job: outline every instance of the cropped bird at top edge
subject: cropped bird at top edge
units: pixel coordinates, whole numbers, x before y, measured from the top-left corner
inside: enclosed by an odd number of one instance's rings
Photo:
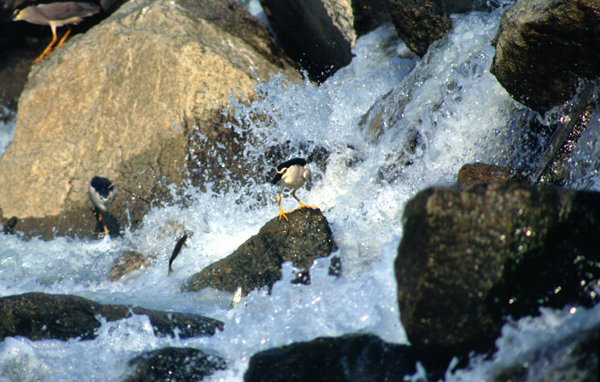
[[[102,9],[100,5],[87,1],[81,1],[39,0],[37,1],[27,1],[17,6],[14,11],[9,21],[25,21],[32,24],[50,26],[53,34],[52,41],[39,57],[33,61],[34,64],[39,62],[51,52],[57,40],[56,28],[66,25],[68,26],[68,30],[55,48],[62,46],[71,31],[71,25],[77,24],[85,18],[100,12]]]
[[[314,209],[317,207],[305,205],[294,193],[307,182],[312,182],[312,174],[306,160],[303,158],[294,158],[279,165],[276,170],[277,174],[271,182],[274,185],[279,182],[281,186],[280,190],[277,196],[277,200],[279,208],[279,220],[283,217],[287,220],[289,220],[285,214],[293,211],[288,211],[284,212],[281,206],[281,194],[284,188],[287,187],[292,189],[291,195],[300,203],[300,208],[309,208]]]
[[[108,230],[105,221],[104,215],[110,207],[115,197],[115,191],[114,184],[109,179],[97,176],[94,176],[89,184],[88,190],[89,192],[89,197],[93,204],[98,214],[98,221],[102,223],[104,231],[99,233],[107,236]]]

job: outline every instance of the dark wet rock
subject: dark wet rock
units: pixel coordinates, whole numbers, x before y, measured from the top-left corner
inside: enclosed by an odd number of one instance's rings
[[[149,258],[138,252],[133,250],[127,250],[120,256],[114,262],[107,280],[114,281],[119,279],[133,271],[145,268],[150,266],[151,262]]]
[[[410,346],[387,343],[376,336],[368,334],[352,334],[339,337],[322,337],[309,342],[296,343],[263,351],[252,356],[249,367],[244,376],[244,382],[295,381],[314,381],[403,381],[405,377],[415,373],[416,358]]]
[[[595,79],[600,75],[600,3],[596,0],[520,0],[505,12],[501,20],[498,32],[493,42],[496,52],[490,71],[514,99],[535,110],[542,113],[569,100],[575,93],[577,86],[582,79]]]
[[[451,21],[446,13],[442,2],[430,0],[389,0],[388,5],[390,15],[399,36],[405,43],[409,49],[420,57],[423,57],[427,51],[429,46],[435,41],[445,36],[446,32],[451,28]]]
[[[3,233],[9,235],[14,233],[14,229],[16,225],[18,222],[18,218],[14,216],[2,223],[2,229]]]
[[[27,294],[11,296],[0,298],[0,340],[10,336],[23,336],[33,340],[53,339],[66,340],[72,338],[91,339],[95,338],[94,330],[100,326],[100,322],[94,317],[100,313],[101,305],[77,296],[65,295],[48,295],[40,293],[27,293]]]
[[[81,297],[72,295],[55,295],[40,293],[25,293],[27,294],[9,296],[0,298],[0,341],[7,337],[16,336],[23,336],[33,340],[55,339],[66,340],[71,338],[92,339],[96,337],[95,330],[101,327],[101,322],[95,317],[100,315],[110,322],[129,317],[131,313],[148,316],[156,334],[164,336],[172,336],[177,335],[182,338],[208,335],[212,335],[218,330],[223,330],[223,323],[217,320],[193,314],[170,312],[154,311],[138,307],[115,305],[103,305]]]
[[[599,363],[600,325],[596,326],[590,329],[578,331],[564,338],[546,341],[536,348],[519,357],[518,362],[505,367],[494,373],[492,382],[520,381],[525,382],[543,381],[548,382],[594,382],[598,380],[598,367]]]
[[[94,175],[106,177],[117,184],[117,195],[110,211],[121,227],[137,228],[152,205],[172,201],[169,185],[187,183],[190,129],[211,124],[215,115],[228,108],[233,89],[237,103],[246,102],[255,96],[254,85],[260,80],[268,80],[271,74],[283,73],[292,81],[301,79],[294,64],[277,45],[265,26],[236,3],[217,0],[189,1],[141,0],[127,3],[99,24],[71,39],[31,69],[24,89],[19,98],[19,111],[13,140],[1,158],[0,175],[0,207],[5,217],[16,216],[21,220],[16,229],[29,237],[33,233],[45,239],[57,236],[93,237],[96,224],[87,195],[87,184]],[[236,156],[236,150],[227,155]]]
[[[252,290],[266,286],[271,288],[274,283],[282,278],[281,269],[283,262],[290,261],[296,268],[305,269],[310,268],[316,258],[326,257],[336,248],[330,227],[326,219],[318,209],[302,208],[286,215],[289,220],[274,218],[262,227],[257,235],[253,236],[230,255],[208,266],[198,273],[192,276],[185,287],[186,291],[196,291],[209,287],[234,293],[241,286],[243,294],[247,294]]]
[[[388,0],[352,0],[352,6],[354,17],[354,28],[358,37],[359,37],[369,32],[386,23],[391,22],[391,18],[387,6]]]
[[[209,335],[214,335],[217,330],[223,330],[224,324],[220,321],[199,315],[194,314],[151,310],[140,307],[108,304],[102,305],[101,314],[109,321],[114,321],[125,318],[130,317],[132,312],[137,315],[145,315],[149,317],[152,326],[156,335],[165,336],[177,336],[181,338],[186,338]]]
[[[459,171],[457,181],[457,185],[463,186],[477,184],[497,183],[498,184],[512,183],[527,182],[527,177],[521,172],[517,170],[509,168],[481,163],[476,163],[472,164],[465,164]]]
[[[543,153],[538,167],[531,178],[541,184],[552,185],[563,185],[566,181],[567,175],[564,166],[578,146],[579,139],[590,121],[595,118],[600,114],[600,109],[598,106],[598,99],[600,95],[600,89],[596,80],[596,83],[583,87],[567,106],[555,108],[550,114],[556,113],[554,120],[549,127],[553,132],[548,144]]]
[[[587,306],[599,301],[595,291],[600,279],[600,247],[596,244],[600,233],[600,193],[580,192],[522,184],[502,185],[473,185],[468,188],[432,188],[421,192],[407,203],[404,214],[404,233],[395,263],[401,319],[410,342],[439,367],[451,357],[474,350],[484,352],[492,349],[500,328],[509,316],[515,319],[529,315],[537,315],[541,306],[559,308],[571,303]]]
[[[354,18],[350,1],[346,0],[327,1],[319,0],[293,0],[287,1],[259,0],[263,9],[278,41],[289,56],[301,64],[302,68],[308,72],[310,78],[318,82],[322,82],[341,68],[349,64],[352,58],[351,50],[355,43]]]
[[[226,369],[226,362],[220,356],[209,354],[201,350],[193,348],[182,348],[168,347],[145,353],[129,361],[129,365],[137,368],[130,376],[125,379],[125,382],[165,382],[169,381],[188,382],[202,381],[205,377],[212,375],[215,371]]]

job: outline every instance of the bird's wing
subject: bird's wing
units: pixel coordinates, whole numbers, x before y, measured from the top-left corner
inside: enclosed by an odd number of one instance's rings
[[[54,20],[59,21],[68,19],[74,16],[85,17],[98,13],[101,9],[98,5],[86,2],[66,1],[64,2],[57,2],[45,4],[43,3],[36,6],[37,10],[47,18],[50,20]]]

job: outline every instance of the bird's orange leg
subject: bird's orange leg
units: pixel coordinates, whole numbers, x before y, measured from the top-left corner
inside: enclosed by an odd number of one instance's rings
[[[68,30],[54,49],[55,49],[63,45],[66,39],[71,32],[71,27],[70,25],[66,25],[68,26]]]
[[[300,203],[300,207],[295,208],[297,209],[304,208],[316,209],[318,207],[310,205],[305,205],[295,194],[296,190],[295,190],[293,191],[292,191],[291,195]]]
[[[105,223],[105,219],[103,219],[103,212],[99,211],[99,214],[98,221],[103,224],[102,225],[104,229],[104,231],[103,232],[99,232],[99,235],[108,235],[109,233],[107,227]]]
[[[56,33],[54,27],[52,30],[53,34],[53,38],[51,42],[48,46],[42,53],[39,57],[35,59],[32,63],[35,64],[39,62],[50,53],[57,39]]]
[[[283,216],[288,222],[289,220],[286,215],[285,217],[285,212],[282,210],[280,201],[281,201],[280,192],[277,197],[277,200],[279,208],[279,219],[280,221]],[[288,212],[290,212],[289,210]]]

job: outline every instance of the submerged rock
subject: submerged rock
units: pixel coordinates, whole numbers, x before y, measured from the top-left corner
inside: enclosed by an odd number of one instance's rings
[[[590,329],[578,331],[566,337],[555,340],[550,340],[518,357],[518,361],[495,372],[492,381],[497,382],[513,381],[532,382],[536,381],[553,382],[567,381],[572,382],[593,382],[598,380],[600,347],[600,324]]]
[[[110,322],[130,317],[132,313],[138,315],[148,315],[156,335],[171,336],[177,334],[181,338],[212,335],[218,330],[223,330],[223,323],[217,320],[198,315],[185,313],[154,311],[138,307],[119,305],[103,305],[81,297],[72,295],[55,295],[40,293],[28,293],[0,298],[0,341],[7,337],[16,336],[23,336],[33,340],[55,339],[66,340],[71,338],[92,339],[96,337],[95,330],[101,327],[101,322],[95,317],[100,315]]]
[[[309,269],[316,258],[327,257],[336,248],[330,227],[325,217],[319,209],[302,208],[286,215],[290,221],[280,220],[276,216],[261,228],[258,234],[249,239],[230,255],[208,266],[198,273],[192,276],[185,287],[186,291],[196,291],[209,287],[233,293],[241,286],[243,294],[247,294],[252,290],[266,286],[270,288],[274,283],[282,278],[281,269],[283,262],[288,261],[292,262],[295,268]]]
[[[235,2],[212,0],[142,0],[128,3],[83,35],[77,35],[32,68],[18,106],[19,112],[13,140],[1,158],[0,175],[0,207],[4,216],[16,216],[22,220],[17,227],[48,239],[64,235],[93,236],[95,224],[87,194],[87,184],[94,175],[107,177],[117,184],[117,189],[134,191],[139,197],[119,192],[110,210],[122,226],[137,227],[151,206],[146,201],[157,203],[169,198],[168,183],[181,184],[187,175],[186,162],[189,151],[188,143],[193,127],[212,123],[214,115],[227,108],[233,90],[236,100],[248,100],[254,96],[254,85],[261,80],[268,80],[271,74],[284,73],[292,80],[300,78],[292,62],[276,44],[266,27]]]
[[[260,381],[264,382],[275,381],[301,382],[306,381],[403,381],[405,377],[415,373],[416,358],[411,346],[386,343],[376,336],[368,334],[351,334],[339,337],[326,337],[318,338],[309,342],[297,343],[279,347],[260,352],[252,356],[249,367],[244,376],[244,381],[249,382]]]
[[[493,42],[496,52],[490,71],[513,98],[530,108],[542,113],[569,100],[574,94],[581,79],[595,79],[600,75],[600,4],[597,0],[520,0],[507,10],[502,17],[497,34]]]
[[[169,347],[145,353],[133,359],[129,363],[130,367],[135,365],[136,369],[124,382],[161,382],[165,381],[192,382],[201,381],[206,377],[211,375],[218,370],[224,370],[226,367],[226,362],[219,356],[206,353],[201,350],[193,348],[181,348]]]
[[[518,318],[528,315],[537,315],[540,306],[560,308],[568,304],[590,305],[599,300],[596,291],[600,277],[600,247],[596,244],[600,233],[600,194],[518,184],[508,185],[478,185],[467,188],[432,188],[421,192],[407,203],[404,214],[404,233],[395,263],[401,319],[410,342],[430,356],[432,362],[444,363],[457,354],[466,354],[471,350],[486,351],[492,348],[506,317]]]

